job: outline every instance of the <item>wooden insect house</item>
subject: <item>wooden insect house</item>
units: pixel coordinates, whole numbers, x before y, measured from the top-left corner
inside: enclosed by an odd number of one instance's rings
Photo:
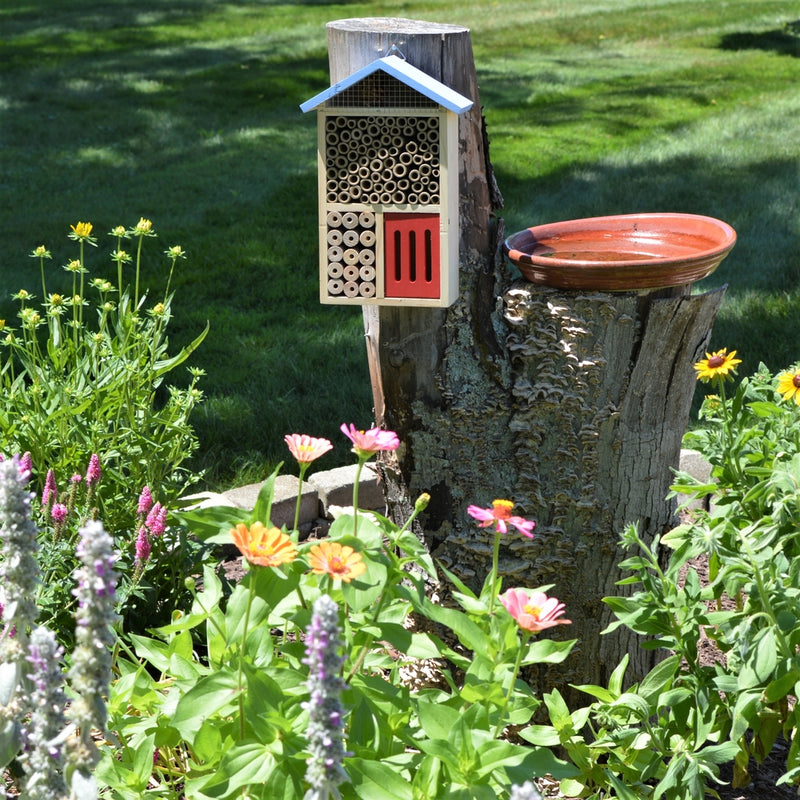
[[[470,109],[473,102],[393,54],[380,58],[301,105],[302,111],[318,110],[320,298],[324,304],[370,304],[447,307],[458,297],[458,115]]]

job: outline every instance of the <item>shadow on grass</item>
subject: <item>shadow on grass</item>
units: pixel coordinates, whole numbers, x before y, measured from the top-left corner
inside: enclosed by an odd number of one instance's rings
[[[760,32],[739,32],[726,35],[721,40],[720,47],[724,50],[740,51],[750,49],[758,49],[792,57],[800,57],[800,19],[785,24],[779,29]]]

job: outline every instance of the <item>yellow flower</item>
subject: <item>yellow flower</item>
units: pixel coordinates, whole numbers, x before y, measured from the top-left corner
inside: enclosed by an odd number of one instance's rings
[[[110,235],[114,237],[120,238],[126,236],[126,230],[124,226],[118,225],[113,228],[110,232]]]
[[[362,562],[362,555],[349,546],[343,546],[339,543],[325,540],[310,549],[309,563],[313,573],[318,575],[327,574],[334,579],[340,579],[344,582],[349,582],[366,571],[366,565]]]
[[[152,224],[151,220],[142,217],[131,232],[134,236],[155,236],[155,232],[152,229]]]
[[[163,316],[166,310],[164,304],[159,302],[153,308],[151,313],[155,316]]]
[[[792,371],[787,371],[778,376],[777,392],[787,401],[792,400],[800,407],[800,367]]]
[[[231,535],[236,545],[246,559],[252,564],[275,567],[293,560],[296,556],[296,549],[294,544],[288,536],[275,527],[268,528],[258,521],[252,524],[249,528],[243,523],[238,524],[235,529],[231,529]]]
[[[694,368],[697,372],[697,378],[703,382],[707,382],[714,378],[718,377],[722,379],[726,379],[734,374],[736,365],[740,364],[741,360],[735,358],[737,350],[727,354],[727,347],[717,351],[712,354],[706,353],[706,358],[694,364]]]
[[[92,224],[88,222],[79,222],[76,225],[70,226],[73,232],[72,238],[81,239],[89,239],[93,228]]]
[[[44,245],[41,245],[36,248],[30,253],[30,257],[35,258],[45,258],[49,259],[52,258],[51,253],[46,249]]]

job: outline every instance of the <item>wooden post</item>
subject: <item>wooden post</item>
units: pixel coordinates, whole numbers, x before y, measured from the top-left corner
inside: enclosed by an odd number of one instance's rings
[[[365,331],[377,422],[399,433],[402,448],[381,463],[388,501],[396,522],[407,518],[418,494],[429,491],[432,499],[418,531],[435,557],[478,590],[491,566],[492,537],[478,528],[465,511],[471,502],[487,507],[495,497],[514,500],[519,514],[538,521],[534,541],[509,534],[501,546],[501,572],[505,588],[555,584],[551,592],[564,601],[573,625],[552,634],[580,640],[575,653],[554,672],[529,675],[540,690],[569,683],[603,683],[625,653],[631,654],[630,680],[640,679],[656,658],[621,631],[606,638],[598,634],[612,620],[600,598],[618,592],[619,535],[626,523],[638,521],[643,537],[651,539],[672,527],[675,508],[665,501],[688,418],[695,382],[692,364],[704,350],[723,292],[695,297],[684,291],[617,294],[562,292],[511,280],[497,246],[503,237],[503,224],[492,213],[503,202],[495,187],[481,113],[468,29],[396,19],[349,19],[328,24],[331,79],[335,83],[396,47],[410,63],[474,101],[473,109],[459,118],[460,298],[450,309],[366,307]]]

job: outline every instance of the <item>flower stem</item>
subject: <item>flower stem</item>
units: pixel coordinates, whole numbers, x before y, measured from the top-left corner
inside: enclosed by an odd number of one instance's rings
[[[498,575],[499,550],[501,533],[496,530],[495,533],[493,549],[492,575],[491,588],[489,602],[489,614],[492,614],[497,593]]]
[[[296,502],[293,531],[299,532],[299,518],[301,506],[303,487],[304,477],[305,473],[309,466],[308,462],[299,462],[299,478],[298,493]]]
[[[510,684],[503,704],[493,736],[494,740],[498,738],[504,727],[503,723],[505,716],[520,668],[523,655],[531,633],[527,631],[522,631],[522,640],[517,655]]]
[[[356,538],[358,534],[358,502],[360,478],[361,472],[367,459],[360,455],[359,458],[354,482],[353,491],[353,534]]]
[[[239,713],[239,725],[240,739],[244,739],[245,733],[244,708],[243,677],[243,672],[244,660],[249,623],[250,612],[255,594],[255,573],[252,571],[249,576],[250,580],[249,589],[249,594],[244,619],[244,624],[239,655],[239,660],[237,674],[237,689]],[[251,571],[256,568],[251,567]]]

